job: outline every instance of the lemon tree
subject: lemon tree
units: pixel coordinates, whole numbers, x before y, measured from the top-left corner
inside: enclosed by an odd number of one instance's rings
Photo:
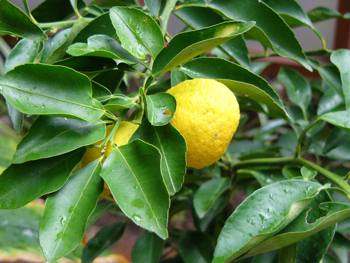
[[[91,262],[122,237],[124,230],[134,224],[146,231],[136,242],[130,255],[123,255],[137,263],[170,262],[196,263],[201,262],[346,262],[347,258],[350,208],[349,164],[350,156],[350,80],[350,50],[329,50],[316,23],[328,19],[349,19],[348,15],[330,9],[317,7],[307,14],[296,1],[268,0],[182,0],[108,1],[96,0],[89,4],[81,0],[45,0],[33,10],[29,1],[23,1],[24,12],[8,0],[1,0],[0,5],[0,34],[0,65],[0,235],[0,252],[28,250],[25,241],[35,242],[35,255],[50,263],[66,257],[83,262]],[[280,67],[278,74],[272,78],[262,74],[277,56],[292,60],[301,68],[320,73],[318,78],[310,79],[294,69]],[[105,226],[82,247],[85,233],[105,211],[117,213],[124,221]],[[297,26],[306,26],[318,36],[321,50],[304,51],[293,31]],[[18,215],[27,209],[29,203],[38,198],[45,203],[45,209],[32,220]],[[183,31],[171,36],[167,27],[172,14],[187,24]],[[265,53],[253,54],[248,48],[246,40],[256,40],[264,47]],[[12,37],[18,41],[12,48],[5,42]]]

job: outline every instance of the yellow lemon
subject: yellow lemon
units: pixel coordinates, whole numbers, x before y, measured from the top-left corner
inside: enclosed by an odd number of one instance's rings
[[[177,108],[173,118],[170,123],[183,135],[186,141],[188,149],[187,154],[187,166],[199,169],[209,166],[219,160],[225,152],[236,130],[239,123],[240,115],[239,106],[235,96],[225,85],[212,79],[194,79],[187,80],[168,90],[167,92],[175,97],[177,101]]]
[[[121,122],[120,126],[115,134],[113,139],[113,143],[117,144],[118,147],[127,144],[132,136],[139,126],[139,125],[129,122]],[[101,157],[102,147],[95,147],[93,148],[89,148],[86,152],[81,161],[82,167],[85,167],[89,163]],[[101,196],[109,200],[114,201],[113,197],[106,183],[105,182],[103,191]],[[107,158],[114,149],[109,142],[105,150],[105,155]],[[106,136],[112,131],[113,125],[107,126]],[[99,145],[104,141],[102,140],[93,145]]]

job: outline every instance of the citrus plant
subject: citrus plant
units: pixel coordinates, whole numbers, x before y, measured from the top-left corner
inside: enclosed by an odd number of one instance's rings
[[[36,226],[43,255],[48,262],[55,262],[79,247],[86,231],[105,210],[117,211],[124,219],[147,230],[133,247],[132,262],[232,262],[346,262],[349,242],[345,235],[350,232],[350,188],[348,184],[350,152],[350,50],[328,50],[322,35],[314,23],[333,18],[346,19],[350,17],[320,6],[306,14],[295,0],[213,0],[207,3],[203,0],[146,0],[142,3],[131,0],[96,0],[88,5],[81,0],[45,0],[32,11],[23,0],[25,13],[7,0],[0,0],[0,33],[21,38],[11,51],[1,38],[0,47],[5,60],[0,79],[0,92],[6,101],[8,114],[19,137],[23,136],[11,160],[5,158],[0,179],[0,224],[7,225],[6,212],[12,217],[16,214],[5,210],[21,208],[39,197],[45,199],[45,210],[39,213],[40,226]],[[106,226],[87,243],[81,254],[81,262],[90,262],[122,236],[126,224],[122,222]],[[255,60],[277,56],[293,60],[306,70],[320,73],[318,79],[309,80],[293,69],[281,68],[276,79],[269,82],[259,75],[270,63]],[[292,29],[299,26],[309,27],[320,39],[322,49],[304,52]],[[170,37],[167,28],[171,13],[181,19],[187,26],[181,33]],[[259,41],[265,50],[264,54],[249,55],[246,39]],[[176,227],[179,221],[193,221],[193,227]],[[283,83],[285,94],[279,88]],[[326,254],[330,247],[333,253]]]

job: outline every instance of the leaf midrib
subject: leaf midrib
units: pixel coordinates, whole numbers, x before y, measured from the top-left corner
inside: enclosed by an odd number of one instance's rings
[[[26,93],[44,97],[49,99],[56,100],[61,102],[73,104],[81,107],[85,107],[94,110],[99,111],[104,113],[104,110],[98,109],[100,108],[92,107],[92,106],[79,103],[72,101],[66,101],[62,99],[53,97],[51,97],[45,94],[41,94],[30,91],[29,91],[22,89],[6,84],[0,83],[0,85],[9,87]]]
[[[85,184],[84,188],[83,188],[79,197],[76,203],[77,204],[72,211],[62,232],[61,233],[60,239],[57,244],[54,250],[50,259],[50,261],[54,258],[56,251],[60,244],[63,239],[63,236],[66,231],[66,230],[73,215],[81,199],[84,194],[86,189],[90,182],[98,166],[99,162],[96,162],[96,165],[93,170],[91,174],[88,179],[88,180]]]
[[[147,203],[153,216],[154,217],[160,231],[161,230],[163,232],[161,227],[158,221],[158,218],[156,217],[151,205],[150,204],[139,182],[136,176],[126,160],[123,154],[120,150],[119,148],[116,148],[120,155],[123,159],[128,168],[133,176],[139,187],[139,188]]]

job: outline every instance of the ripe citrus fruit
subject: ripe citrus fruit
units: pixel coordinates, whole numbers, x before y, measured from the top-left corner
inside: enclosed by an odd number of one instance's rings
[[[167,92],[175,97],[177,101],[177,108],[173,118],[170,123],[183,135],[186,141],[188,149],[187,154],[187,166],[199,169],[209,166],[219,160],[225,152],[236,130],[239,123],[240,115],[239,106],[235,96],[225,85],[212,79],[194,79],[187,80],[171,88]]]
[[[139,125],[129,122],[121,122],[121,123],[116,132],[113,139],[113,143],[117,144],[118,147],[127,144],[132,136],[139,126]],[[102,147],[96,147],[92,148],[89,148],[86,152],[81,161],[82,167],[85,167],[89,163],[101,157],[101,153]],[[101,196],[109,200],[114,201],[113,197],[106,183],[105,182],[103,191]],[[105,151],[105,155],[107,158],[114,149],[109,142]],[[106,136],[112,131],[113,125],[109,125],[107,128]],[[99,145],[104,141],[102,140],[93,145]]]

